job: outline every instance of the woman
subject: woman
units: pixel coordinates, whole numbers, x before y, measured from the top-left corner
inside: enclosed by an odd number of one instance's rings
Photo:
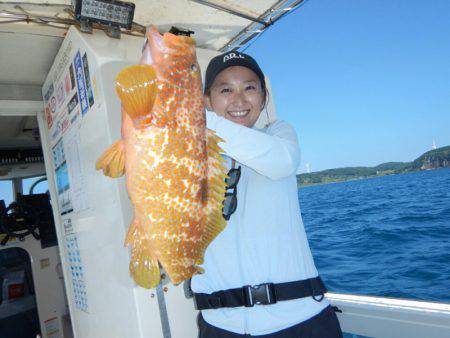
[[[323,295],[325,289],[318,276],[309,247],[300,214],[297,195],[296,172],[300,159],[300,153],[294,129],[286,122],[276,121],[261,129],[254,127],[267,101],[267,92],[263,73],[254,59],[244,53],[230,52],[214,57],[207,68],[205,82],[205,101],[207,108],[207,126],[225,141],[222,145],[230,168],[228,187],[223,212],[228,222],[227,227],[210,245],[205,253],[204,274],[193,276],[191,283],[197,308],[201,310],[199,317],[199,337],[247,337],[252,336],[275,337],[342,337],[336,315]]]

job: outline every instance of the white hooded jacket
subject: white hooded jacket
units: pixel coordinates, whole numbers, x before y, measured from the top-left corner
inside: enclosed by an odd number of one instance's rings
[[[292,126],[283,121],[276,121],[264,129],[248,128],[229,121],[211,112],[207,112],[207,126],[226,142],[220,144],[228,158],[233,158],[241,168],[241,177],[237,187],[237,209],[228,222],[226,228],[210,245],[206,250],[204,264],[205,273],[193,277],[191,283],[192,290],[197,293],[212,293],[216,291],[264,283],[278,283],[308,279],[318,275],[309,247],[300,212],[296,179],[296,173],[300,160],[300,153],[296,133]],[[203,310],[202,314],[206,322],[222,329],[241,334],[262,335],[282,330],[311,318],[330,304],[325,298],[320,303],[310,297],[285,301],[269,305],[256,305],[252,307],[224,308]]]

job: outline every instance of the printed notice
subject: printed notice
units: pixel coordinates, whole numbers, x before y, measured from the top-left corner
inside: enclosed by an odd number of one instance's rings
[[[74,89],[75,87],[75,77],[73,68],[73,64],[70,64],[69,68],[69,72],[71,84],[71,89]]]
[[[56,97],[57,109],[62,105],[64,101],[66,96],[65,94],[64,87],[64,83],[62,82],[58,84],[56,93]]]
[[[88,62],[87,55],[85,52],[82,59],[83,63],[83,66],[85,78],[85,80],[87,92],[89,104],[89,105],[91,108],[94,103],[94,98],[92,90],[92,87],[90,79],[89,65]]]
[[[68,171],[67,167],[67,163],[62,139],[53,147],[53,159],[55,167],[55,173],[59,204],[60,208],[61,215],[68,213],[73,211],[72,203],[70,193],[70,187]]]
[[[64,234],[65,236],[70,235],[74,233],[74,231],[71,218],[67,218],[63,220],[63,226]]]
[[[47,104],[52,96],[54,92],[54,88],[53,83],[50,83],[50,84],[46,91],[45,90],[44,99],[44,104]]]
[[[78,49],[74,59],[75,74],[78,90],[79,101],[80,101],[82,115],[86,114],[89,108],[89,105],[86,90],[86,86],[83,68],[80,52]]]
[[[70,268],[71,277],[72,281],[73,299],[76,308],[85,312],[88,312],[88,304],[86,288],[86,284],[83,264],[82,259],[79,248],[78,237],[76,234],[66,235],[65,238],[66,258],[68,265]]]
[[[68,164],[68,171],[71,184],[71,195],[73,208],[75,212],[79,212],[88,208],[86,183],[86,179],[82,165],[82,157],[80,151],[80,135],[78,126],[73,126],[64,138],[64,148],[66,160]]]

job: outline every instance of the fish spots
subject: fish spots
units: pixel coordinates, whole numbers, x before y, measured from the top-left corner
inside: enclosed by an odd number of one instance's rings
[[[199,201],[200,199],[201,204],[205,205],[207,201],[207,192],[208,184],[206,179],[202,179],[200,183],[200,187],[196,196]]]
[[[129,157],[126,170],[128,191],[135,208],[135,215],[140,221],[145,233],[134,232],[135,244],[146,248],[145,254],[138,254],[141,258],[152,253],[166,270],[173,282],[180,281],[201,271],[195,263],[202,261],[206,245],[213,238],[207,218],[214,208],[220,210],[222,202],[210,201],[208,189],[208,174],[211,172],[209,166],[214,161],[208,158],[206,125],[201,84],[200,73],[190,68],[195,63],[195,48],[184,47],[189,55],[178,54],[167,58],[160,64],[154,65],[157,75],[157,93],[152,111],[152,125],[135,131],[130,137],[128,147],[132,148],[133,158]],[[155,264],[152,260],[140,259],[138,265]]]

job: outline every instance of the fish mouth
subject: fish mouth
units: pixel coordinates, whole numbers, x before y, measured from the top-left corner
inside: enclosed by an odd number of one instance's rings
[[[166,46],[164,42],[164,37],[159,32],[156,27],[152,25],[147,29],[145,42],[144,43],[144,54],[146,54],[147,63],[151,64],[156,62],[157,63],[164,59],[164,55],[168,54],[170,51]]]
[[[251,109],[247,109],[243,110],[239,110],[231,111],[227,111],[227,115],[228,114],[233,117],[238,118],[246,117],[249,114],[250,110]]]
[[[160,34],[156,27],[152,25],[148,31],[147,34],[147,38],[149,41],[152,47],[156,47],[161,53],[165,53],[169,52],[168,48],[165,45],[163,39],[163,35]]]

